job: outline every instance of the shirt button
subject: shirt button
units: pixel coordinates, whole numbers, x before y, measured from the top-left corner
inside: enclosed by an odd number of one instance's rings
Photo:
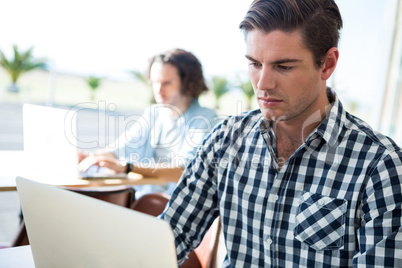
[[[271,245],[273,241],[272,240],[271,238],[267,238],[267,244],[270,245]]]
[[[277,196],[279,195],[271,194],[269,197],[269,201],[273,202],[277,201],[279,197]]]

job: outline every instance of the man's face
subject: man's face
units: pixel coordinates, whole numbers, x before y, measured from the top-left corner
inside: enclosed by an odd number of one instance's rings
[[[156,62],[151,66],[150,77],[151,83],[153,90],[156,102],[159,104],[170,105],[181,107],[183,100],[183,96],[181,92],[181,80],[179,76],[178,71],[176,67],[170,64],[164,64]]]
[[[259,30],[253,30],[247,33],[246,42],[247,49],[246,56],[249,62],[249,74],[261,112],[266,119],[277,121],[286,121],[287,123],[304,121],[312,114],[327,104],[325,80],[321,80],[321,74],[322,68],[317,69],[314,63],[312,53],[303,45],[301,35],[299,31],[295,31],[291,33],[287,33],[280,31],[273,31],[269,33]]]

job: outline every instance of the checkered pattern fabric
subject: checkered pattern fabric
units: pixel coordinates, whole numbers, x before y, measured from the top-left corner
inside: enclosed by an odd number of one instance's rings
[[[228,118],[209,135],[184,173],[167,208],[161,217],[171,224],[174,232],[179,262],[183,261],[188,251],[196,247],[215,218],[221,216],[227,254],[223,267],[402,267],[402,230],[401,226],[402,180],[402,151],[392,140],[372,130],[367,124],[345,112],[337,97],[332,93],[333,103],[327,118],[307,137],[304,144],[278,169],[275,140],[271,123],[263,119],[259,110]]]

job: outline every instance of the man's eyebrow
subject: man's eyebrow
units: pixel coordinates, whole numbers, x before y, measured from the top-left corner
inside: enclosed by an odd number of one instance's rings
[[[276,65],[280,64],[291,63],[299,62],[303,61],[299,59],[285,58],[284,59],[280,59],[272,62],[270,63]],[[259,62],[260,61],[256,60],[252,57],[248,55],[245,55],[246,58],[251,61],[255,62]]]
[[[289,63],[301,62],[303,60],[297,59],[286,58],[284,59],[277,60],[273,62],[270,63],[272,64],[276,64],[276,65],[280,64]]]
[[[246,58],[251,61],[256,62],[258,61],[256,60],[250,56],[249,55],[245,55]]]

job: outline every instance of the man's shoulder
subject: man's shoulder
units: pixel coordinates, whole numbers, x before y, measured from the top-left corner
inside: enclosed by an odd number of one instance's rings
[[[401,151],[401,147],[397,145],[395,141],[389,137],[373,129],[369,124],[357,117],[348,113],[346,114],[347,121],[344,126],[350,131],[351,135],[356,135],[360,136],[360,140],[365,139],[367,144],[369,143],[373,146],[377,146],[381,148],[386,152]]]
[[[262,115],[259,109],[255,110],[253,110],[241,113],[242,114],[236,115],[232,115],[224,117],[222,121],[221,125],[225,127],[225,128],[236,129],[253,128],[257,126],[258,126],[261,121],[262,117]]]
[[[262,119],[262,115],[259,109],[251,111],[244,112],[238,115],[221,116],[221,121],[212,131],[208,136],[206,145],[210,146],[212,144],[221,144],[222,142],[228,145],[233,143],[237,143],[237,141],[241,140],[245,141],[251,139],[252,142],[248,144],[253,144],[258,135],[256,137],[255,133],[259,131],[259,126]],[[223,146],[222,148],[227,148],[227,146]]]
[[[214,109],[209,108],[204,106],[201,106],[198,101],[193,101],[192,105],[188,108],[188,110],[184,113],[185,117],[190,118],[194,117],[195,116],[203,116],[207,117],[212,118],[216,117],[217,115]]]
[[[213,109],[201,106],[199,106],[198,110],[197,110],[199,114],[201,114],[213,116],[217,116],[217,114],[215,110]]]

